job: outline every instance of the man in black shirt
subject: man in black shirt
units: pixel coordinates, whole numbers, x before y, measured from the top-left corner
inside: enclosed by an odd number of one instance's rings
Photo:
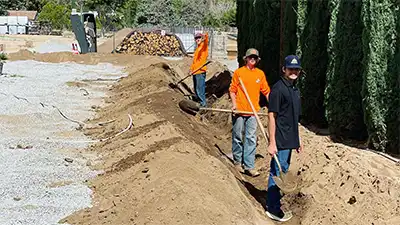
[[[300,92],[294,85],[301,71],[301,66],[299,58],[294,55],[290,55],[285,58],[285,64],[283,68],[283,75],[279,81],[273,86],[269,98],[269,126],[270,142],[268,148],[268,152],[272,155],[278,154],[277,155],[283,171],[285,174],[289,168],[292,150],[295,149],[299,152],[302,151],[302,146],[300,142],[298,122],[301,110],[300,101]],[[273,179],[273,176],[279,176],[279,169],[274,159],[271,159],[270,174],[268,182],[267,205],[267,209],[266,214],[272,219],[283,222],[289,220],[292,216],[291,212],[283,212],[281,209],[281,197],[280,190],[276,185]]]

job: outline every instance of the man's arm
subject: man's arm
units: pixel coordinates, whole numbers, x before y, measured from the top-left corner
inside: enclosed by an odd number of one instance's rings
[[[278,113],[280,110],[280,105],[281,95],[280,91],[278,87],[274,87],[269,95],[269,106],[268,110],[269,110],[268,116],[269,120],[268,126],[269,134],[269,145],[267,149],[270,154],[273,155],[277,153],[276,134],[276,120]]]
[[[262,94],[266,96],[266,97],[269,102],[269,98],[270,88],[267,81],[266,80],[265,74],[263,72],[261,80],[261,85],[260,90]]]
[[[299,148],[296,149],[297,153],[301,153],[304,149],[302,141],[300,137],[300,127],[299,130],[299,144],[300,144]]]
[[[276,154],[277,152],[276,140],[275,136],[276,132],[276,113],[274,112],[269,112],[268,114],[269,122],[268,126],[269,136],[269,141],[268,152],[272,155]]]
[[[207,48],[208,47],[209,39],[209,35],[207,31],[204,36],[204,41],[203,39],[204,43],[204,48]]]
[[[238,75],[238,71],[236,70],[233,75],[232,78],[229,90],[230,95],[232,103],[232,110],[236,110],[237,107],[236,102],[236,96],[238,89],[239,84]]]
[[[236,93],[232,92],[230,92],[230,94],[232,105],[232,111],[237,109],[236,100]]]

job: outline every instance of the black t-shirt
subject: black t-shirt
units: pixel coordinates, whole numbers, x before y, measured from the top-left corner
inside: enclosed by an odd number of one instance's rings
[[[301,111],[300,94],[299,89],[282,77],[280,80],[273,85],[271,92],[269,96],[269,112],[274,112],[277,114],[276,119],[276,144],[278,150],[289,149],[296,149],[300,146],[299,139],[299,131],[298,124]]]

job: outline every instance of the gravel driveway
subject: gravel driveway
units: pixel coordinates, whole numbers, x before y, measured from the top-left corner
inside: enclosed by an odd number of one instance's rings
[[[109,64],[101,64],[93,66],[70,63],[61,63],[57,64],[32,61],[15,61],[5,63],[4,71],[6,75],[0,76],[0,209],[0,224],[58,224],[58,221],[77,210],[91,206],[91,191],[85,184],[88,179],[96,175],[100,171],[91,171],[87,165],[96,160],[96,156],[80,151],[89,144],[87,138],[77,130],[78,124],[69,121],[62,117],[53,105],[57,107],[67,116],[75,120],[82,121],[93,116],[94,112],[91,107],[102,103],[102,98],[109,82],[92,82],[92,84],[78,87],[74,83],[83,80],[95,80],[99,78],[117,78],[124,75],[121,67],[115,67]]]

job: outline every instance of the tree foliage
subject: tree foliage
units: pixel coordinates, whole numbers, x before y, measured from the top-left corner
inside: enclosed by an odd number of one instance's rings
[[[400,63],[399,65],[400,59],[400,2],[394,9],[394,14],[397,15],[396,22],[396,39],[395,54],[392,60],[391,59],[389,74],[391,74],[391,92],[389,97],[391,102],[389,106],[387,117],[388,143],[387,150],[398,155],[400,154],[400,148],[399,150],[400,142]]]
[[[203,21],[202,20],[203,25],[213,27],[236,26],[236,6],[234,1],[228,0],[221,0],[212,4],[212,5],[206,8],[210,10],[205,11],[205,15]],[[248,2],[251,3],[251,1]]]
[[[364,120],[361,92],[363,79],[362,77],[363,65],[362,61],[364,57],[362,39],[363,25],[361,21],[361,17],[362,1],[340,1],[337,14],[335,17],[335,24],[334,35],[331,36],[333,44],[331,52],[334,56],[330,58],[336,62],[329,63],[332,68],[328,71],[325,100],[326,108],[326,115],[330,125],[330,130],[333,135],[340,137],[348,137],[359,140],[364,140],[368,136]]]
[[[22,0],[0,0],[0,16],[3,15],[7,15],[7,10],[27,10],[40,11],[44,5],[49,1],[47,0],[28,0],[30,1]]]
[[[51,24],[53,29],[70,29],[71,27],[71,23],[69,15],[70,15],[71,10],[70,5],[60,4],[55,3],[57,2],[50,1],[45,5],[44,5],[42,10],[39,14],[38,19],[40,21],[49,21]]]
[[[301,57],[306,76],[301,77],[299,84],[302,91],[303,116],[307,122],[318,125],[326,119],[331,132],[334,136],[362,140],[369,140],[369,147],[382,151],[388,151],[396,154],[400,154],[400,55],[400,2],[396,0],[383,0],[379,1],[369,0],[358,1],[338,0],[321,1],[303,0],[289,2],[283,7],[284,15],[280,13],[280,1],[237,1],[238,53],[238,60],[243,66],[241,58],[247,48],[252,47],[258,48],[262,59],[260,66],[267,75],[268,80],[272,85],[279,72],[273,69],[278,67],[279,46],[280,32],[279,19],[283,15],[284,25],[283,29],[284,55],[293,54],[297,45],[297,52]],[[297,33],[296,37],[289,36],[293,33]],[[290,13],[294,11],[296,15]]]
[[[231,26],[235,26],[236,13],[235,0],[222,0],[216,1],[213,5],[209,7],[209,0],[155,0],[151,1],[141,0],[91,0],[85,4],[88,7],[98,11],[101,16],[109,18],[104,22],[112,20],[115,23],[125,27],[134,26],[210,26],[214,27]],[[105,7],[109,11],[104,11]]]
[[[384,151],[387,146],[389,141],[388,136],[388,123],[387,118],[390,117],[389,112],[390,105],[396,101],[390,98],[394,90],[392,84],[397,82],[397,75],[389,72],[394,69],[391,66],[394,59],[396,47],[396,19],[391,0],[384,0],[379,3],[372,0],[366,0],[363,6],[362,15],[365,28],[362,36],[364,45],[364,58],[363,63],[365,67],[363,74],[363,85],[362,92],[365,120],[368,130],[370,147]]]

